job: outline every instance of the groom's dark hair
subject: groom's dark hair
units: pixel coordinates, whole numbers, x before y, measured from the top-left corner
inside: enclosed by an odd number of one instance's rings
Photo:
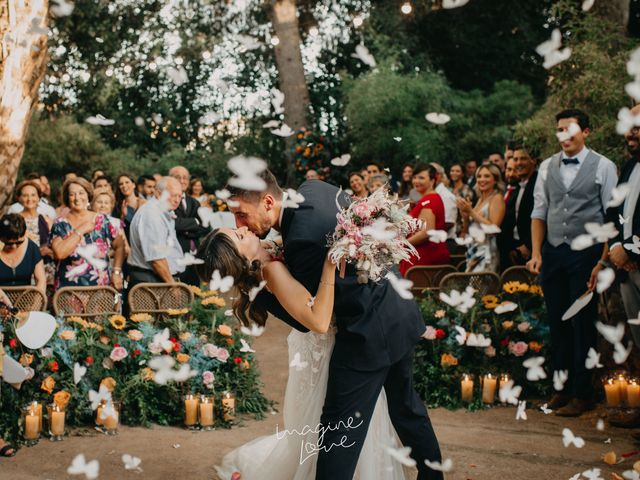
[[[266,182],[266,187],[263,191],[248,190],[231,186],[227,184],[226,189],[231,193],[230,197],[238,197],[248,201],[254,201],[262,197],[262,194],[269,193],[278,199],[282,199],[283,193],[281,188],[278,184],[277,180],[271,171],[266,169],[257,176]]]

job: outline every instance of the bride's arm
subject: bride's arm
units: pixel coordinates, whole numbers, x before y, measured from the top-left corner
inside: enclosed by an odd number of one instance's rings
[[[263,270],[263,277],[267,282],[267,286],[287,312],[295,319],[306,327],[315,332],[326,333],[329,327],[332,315],[334,300],[335,272],[336,266],[327,258],[324,263],[317,294],[314,301],[311,301],[311,293],[293,277],[285,265],[281,262],[274,261],[266,265]]]

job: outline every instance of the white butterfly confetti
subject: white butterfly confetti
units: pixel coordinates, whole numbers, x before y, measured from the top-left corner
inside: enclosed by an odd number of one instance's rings
[[[257,337],[261,336],[264,332],[265,328],[254,323],[252,323],[250,328],[243,326],[241,328],[241,332],[246,335],[250,336]]]
[[[545,361],[545,357],[539,356],[541,357],[533,357],[529,358],[523,362],[523,366],[528,369],[527,370],[526,378],[530,381],[536,381],[547,378],[546,373],[542,367]]]
[[[604,480],[601,476],[601,470],[598,468],[592,468],[594,469],[587,470],[581,473],[588,480]]]
[[[277,136],[285,138],[291,136],[295,134],[295,131],[290,128],[287,124],[283,123],[279,128],[271,130],[271,133]]]
[[[639,311],[638,317],[634,319],[628,319],[627,322],[628,324],[633,325],[640,325],[640,313]]]
[[[618,218],[619,222],[622,226],[623,225],[629,222],[629,217],[625,218],[621,215],[619,213]]]
[[[186,266],[202,264],[204,264],[204,260],[199,258],[195,257],[196,252],[192,251],[193,252],[189,252],[185,253],[183,257],[179,259],[176,259],[176,263],[179,265]]]
[[[374,221],[371,225],[366,226],[362,228],[361,233],[366,236],[371,236],[375,240],[381,242],[386,242],[392,240],[397,236],[396,231],[393,229],[393,225],[383,218],[379,218]]]
[[[588,352],[587,357],[585,361],[585,367],[588,369],[599,368],[603,368],[603,366],[600,362],[600,354],[592,346]]]
[[[355,48],[355,53],[350,56],[357,59],[366,65],[374,69],[377,65],[375,59],[368,49],[364,44],[360,43]]]
[[[248,294],[249,295],[249,299],[252,303],[253,302],[260,291],[265,287],[267,282],[263,280],[264,281],[261,281],[257,287],[255,287],[251,288]]]
[[[314,306],[316,298],[317,297],[313,296],[311,297],[310,297],[307,303],[307,306],[311,308],[312,307]]]
[[[463,345],[466,343],[467,333],[465,329],[462,327],[457,325],[454,327],[458,332],[458,333],[455,337],[455,338],[459,345]]]
[[[84,454],[78,454],[73,460],[71,465],[67,469],[67,473],[71,475],[80,475],[84,474],[88,480],[92,480],[98,478],[99,474],[99,463],[97,460],[93,460],[87,463]]]
[[[240,339],[241,345],[240,352],[255,353],[255,350],[251,348],[251,347],[245,339]]]
[[[568,379],[568,370],[554,370],[553,381],[555,391],[561,391],[564,389],[564,385]]]
[[[542,412],[546,415],[552,413],[552,410],[548,408],[548,404],[546,403],[539,407]]]
[[[624,248],[634,253],[635,254],[640,255],[640,237],[636,235],[633,235],[632,239],[632,243],[628,243],[624,244]]]
[[[340,156],[332,159],[331,162],[332,165],[340,167],[344,166],[348,164],[351,158],[351,154],[344,154]]]
[[[593,6],[595,2],[595,0],[584,0],[581,7],[584,12],[586,12],[590,10]]]
[[[536,51],[540,56],[544,57],[543,68],[548,69],[568,59],[571,55],[571,48],[565,48],[560,50],[562,39],[562,35],[559,29],[554,29],[552,32],[551,39],[544,42],[537,46]]]
[[[449,457],[441,463],[437,461],[433,461],[425,460],[424,462],[427,467],[433,470],[437,471],[448,472],[452,471],[453,467],[453,462]]]
[[[45,27],[40,25],[44,24],[43,23],[43,19],[40,17],[34,17],[31,22],[30,28],[29,29],[27,33],[31,34],[40,35],[47,35],[49,30]]]
[[[126,470],[134,470],[141,471],[140,465],[141,463],[141,459],[137,457],[133,456],[129,454],[123,454],[122,459],[124,466]]]
[[[470,347],[476,347],[485,348],[490,346],[492,342],[491,343],[491,338],[485,337],[481,334],[470,333],[467,338],[466,345]]]
[[[447,294],[443,292],[439,293],[439,299],[462,313],[467,313],[470,308],[476,303],[476,299],[474,297],[475,290],[471,287],[467,286],[464,292],[460,292],[454,289]]]
[[[496,307],[495,308],[494,310],[496,314],[500,314],[514,311],[518,309],[518,304],[509,301],[505,301]]]
[[[413,467],[416,465],[416,461],[410,457],[411,449],[410,447],[403,447],[399,448],[387,447],[386,452],[393,458],[403,465],[409,467]]]
[[[598,294],[602,293],[608,289],[613,283],[615,279],[615,271],[611,268],[605,268],[598,273],[597,277],[597,281],[596,290]]]
[[[167,68],[167,74],[171,80],[176,86],[180,86],[186,84],[189,80],[188,75],[185,69],[181,64],[176,67],[171,66]]]
[[[268,129],[272,129],[280,126],[280,121],[276,120],[270,120],[262,125],[262,127]]]
[[[620,322],[615,326],[606,325],[599,321],[595,323],[597,329],[601,334],[609,343],[614,344],[621,342],[621,341],[624,336],[625,328],[624,323]]]
[[[248,35],[240,34],[235,36],[235,38],[241,45],[244,49],[248,51],[257,49],[261,47],[262,43],[255,38]]]
[[[568,320],[573,317],[581,310],[588,305],[593,297],[593,292],[588,291],[578,298],[569,308],[563,315],[561,318],[564,321]]]
[[[220,273],[216,268],[213,273],[209,285],[209,289],[213,291],[217,291],[223,293],[230,291],[234,284],[234,278],[230,275],[222,277]]]
[[[291,361],[289,366],[296,369],[296,371],[301,371],[308,367],[308,362],[306,361],[301,361],[300,354],[298,351],[294,356],[293,360]]]
[[[284,112],[283,104],[285,97],[284,93],[276,88],[271,89],[272,96],[271,103],[274,108],[275,114],[280,114]]]
[[[447,9],[452,9],[461,7],[465,5],[470,1],[468,0],[443,0],[442,3],[442,8]]]
[[[527,420],[526,405],[526,401],[519,401],[518,404],[516,415],[516,420]]]
[[[611,200],[606,204],[606,208],[616,207],[622,204],[630,191],[630,187],[627,183],[623,183],[615,187],[614,187],[611,193]]]
[[[388,272],[386,276],[389,282],[392,287],[398,294],[402,299],[409,300],[413,298],[413,295],[410,289],[414,283],[411,281],[397,276],[391,272]]]
[[[616,343],[614,346],[614,350],[613,357],[616,364],[621,364],[625,362],[630,354],[632,350],[632,342],[628,342],[626,350],[622,343]]]
[[[426,120],[434,124],[439,125],[443,125],[447,123],[451,120],[450,116],[444,113],[431,112],[425,115]]]
[[[596,429],[599,431],[603,431],[605,427],[605,424],[603,419],[601,418],[597,421],[596,425]]]
[[[571,139],[577,134],[581,132],[580,126],[576,122],[571,122],[568,126],[567,131],[561,131],[556,133],[556,136],[560,142],[563,142]]]
[[[434,243],[442,243],[446,241],[448,236],[447,232],[442,230],[429,230],[425,233],[427,233],[429,237],[429,241],[433,242]]]
[[[585,441],[580,437],[574,435],[572,431],[568,428],[564,428],[562,432],[563,438],[563,443],[565,447],[567,447],[573,444],[577,448],[581,448],[585,446]]]
[[[393,138],[396,142],[400,142],[402,141],[402,137],[393,137]]]
[[[50,10],[54,16],[59,17],[70,16],[74,8],[74,4],[65,0],[52,0],[51,3]]]
[[[115,124],[115,120],[109,119],[100,114],[98,114],[94,116],[91,116],[85,119],[85,122],[96,126],[110,126]]]
[[[228,182],[231,186],[245,190],[258,191],[263,191],[266,187],[266,182],[258,176],[268,167],[265,161],[256,157],[237,156],[230,159],[227,164],[228,168],[235,174]]]
[[[480,228],[487,234],[497,234],[501,233],[501,230],[499,226],[494,224],[480,224]]]
[[[301,203],[303,203],[305,199],[304,196],[297,192],[296,190],[290,188],[286,190],[287,194],[286,198],[282,203],[282,208],[290,208],[297,209]]]
[[[227,189],[223,189],[221,190],[215,190],[215,196],[224,201],[225,200],[229,199],[231,197],[231,193]]]
[[[92,410],[96,410],[100,403],[104,400],[106,401],[111,399],[111,393],[105,385],[101,385],[98,392],[91,390],[89,392],[89,399],[91,402],[91,406]]]
[[[77,361],[74,365],[73,372],[74,384],[78,384],[87,372],[87,367],[80,365]]]
[[[514,380],[509,380],[509,381],[501,385],[499,391],[499,398],[502,403],[509,403],[514,405],[518,405],[518,399],[522,391],[522,386],[514,386]]]
[[[640,480],[640,473],[639,473],[635,470],[627,470],[622,473],[623,478],[627,480]]]
[[[636,126],[640,126],[640,115],[635,115],[628,107],[624,107],[619,110],[618,115],[618,121],[616,125],[616,131],[619,135],[623,135],[629,131]]]

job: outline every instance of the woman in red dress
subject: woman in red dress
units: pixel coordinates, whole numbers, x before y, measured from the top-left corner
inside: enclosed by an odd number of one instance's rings
[[[400,265],[400,273],[404,276],[411,266],[426,265],[441,265],[450,263],[450,257],[445,241],[439,242],[430,241],[427,232],[431,230],[438,230],[445,231],[445,218],[444,207],[441,197],[434,190],[434,181],[436,174],[435,168],[429,165],[418,165],[413,172],[413,185],[422,197],[410,212],[410,216],[421,219],[426,227],[421,229],[409,238],[409,242],[416,248],[418,255],[412,257],[410,261],[403,261]]]

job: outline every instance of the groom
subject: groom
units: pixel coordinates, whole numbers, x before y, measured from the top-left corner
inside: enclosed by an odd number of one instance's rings
[[[420,480],[443,478],[441,472],[428,469],[424,461],[441,461],[439,446],[424,405],[414,389],[412,375],[414,346],[420,339],[425,327],[416,303],[401,298],[385,279],[377,283],[358,284],[354,269],[348,265],[344,279],[336,274],[334,312],[337,325],[336,341],[330,364],[327,391],[321,419],[322,429],[318,443],[319,454],[316,479],[329,480],[352,480],[375,405],[383,386],[386,393],[390,417],[403,444],[411,448],[411,455],[416,461]],[[271,172],[265,171],[261,176],[268,186],[263,192],[247,191],[228,187],[236,206],[229,208],[235,216],[238,227],[246,227],[260,237],[265,237],[272,227],[282,234],[285,262],[292,275],[313,294],[317,291],[324,260],[327,254],[327,239],[334,231],[336,223],[338,188],[314,179],[304,182],[298,191],[305,199],[297,208],[283,208],[284,193]],[[274,315],[301,331],[307,330],[287,314],[272,294],[263,290],[255,300],[261,303]],[[344,205],[350,201],[343,193],[339,202]]]

